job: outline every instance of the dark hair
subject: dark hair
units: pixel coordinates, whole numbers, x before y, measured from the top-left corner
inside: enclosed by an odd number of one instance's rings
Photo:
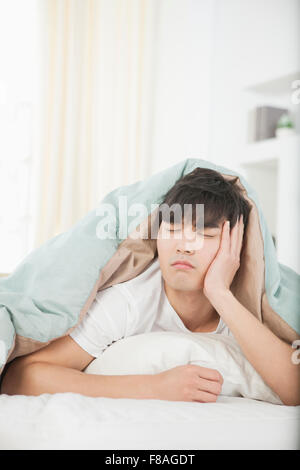
[[[197,225],[196,214],[196,208],[195,204],[204,204],[204,227],[218,227],[224,220],[229,220],[231,229],[235,225],[241,215],[243,215],[244,229],[246,228],[251,207],[249,203],[243,196],[243,191],[236,183],[238,176],[227,180],[217,171],[210,169],[197,167],[195,170],[180,178],[175,184],[164,196],[159,208],[159,226],[162,220],[166,220],[164,213],[161,209],[161,204],[166,204],[170,207],[174,204],[179,204],[184,215],[184,204],[192,204],[192,219],[193,225]],[[170,217],[170,223],[174,223],[174,215],[171,210]]]

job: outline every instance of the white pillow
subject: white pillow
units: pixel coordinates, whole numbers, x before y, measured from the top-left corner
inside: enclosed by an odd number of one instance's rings
[[[172,332],[152,332],[131,336],[117,341],[111,345],[97,358],[90,363],[84,372],[90,374],[117,375],[155,374],[174,367],[190,363],[217,370],[222,374],[224,380],[221,395],[232,396],[240,396],[270,402],[276,404],[282,404],[281,400],[267,385],[245,357],[235,339],[224,335],[211,333],[193,333],[189,334]]]

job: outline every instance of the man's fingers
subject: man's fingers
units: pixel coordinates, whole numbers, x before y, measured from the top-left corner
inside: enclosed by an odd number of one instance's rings
[[[243,239],[244,225],[243,220],[243,215],[241,215],[238,226],[238,240],[236,246],[236,256],[239,258],[242,247]]]
[[[231,243],[230,247],[232,255],[233,256],[239,258],[242,246],[243,238],[244,225],[243,222],[243,215],[241,215],[239,219],[236,223],[231,232]]]
[[[193,367],[194,367],[197,374],[200,378],[213,381],[220,382],[222,385],[224,381],[222,376],[219,371],[215,370],[217,369],[212,369],[204,367],[194,364],[189,364]]]
[[[221,241],[220,246],[220,250],[229,251],[230,249],[230,220],[229,222],[228,220],[224,222],[222,230]]]
[[[202,391],[210,393],[215,395],[219,395],[221,393],[222,389],[222,384],[218,381],[207,380],[202,378],[199,378],[198,382],[197,380],[197,387],[199,391]]]
[[[212,403],[217,401],[217,395],[213,394],[203,391],[196,391],[193,399],[191,400],[193,401],[202,403],[206,403],[210,402]]]

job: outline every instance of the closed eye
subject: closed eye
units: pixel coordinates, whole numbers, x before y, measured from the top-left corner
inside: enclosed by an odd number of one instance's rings
[[[213,238],[217,235],[209,235],[198,232],[198,235],[203,236],[206,238]],[[177,232],[183,230],[180,228],[181,229],[167,228],[165,229],[168,230],[170,232]]]

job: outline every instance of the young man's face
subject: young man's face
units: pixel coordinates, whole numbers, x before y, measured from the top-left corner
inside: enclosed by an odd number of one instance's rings
[[[163,277],[166,283],[174,289],[179,290],[192,291],[204,288],[204,281],[206,273],[217,253],[220,245],[222,229],[222,223],[216,228],[207,228],[195,230],[192,225],[186,226],[181,224],[173,225],[162,220],[157,237],[157,244],[158,256]],[[191,264],[191,267],[177,264],[180,261],[185,261]]]

